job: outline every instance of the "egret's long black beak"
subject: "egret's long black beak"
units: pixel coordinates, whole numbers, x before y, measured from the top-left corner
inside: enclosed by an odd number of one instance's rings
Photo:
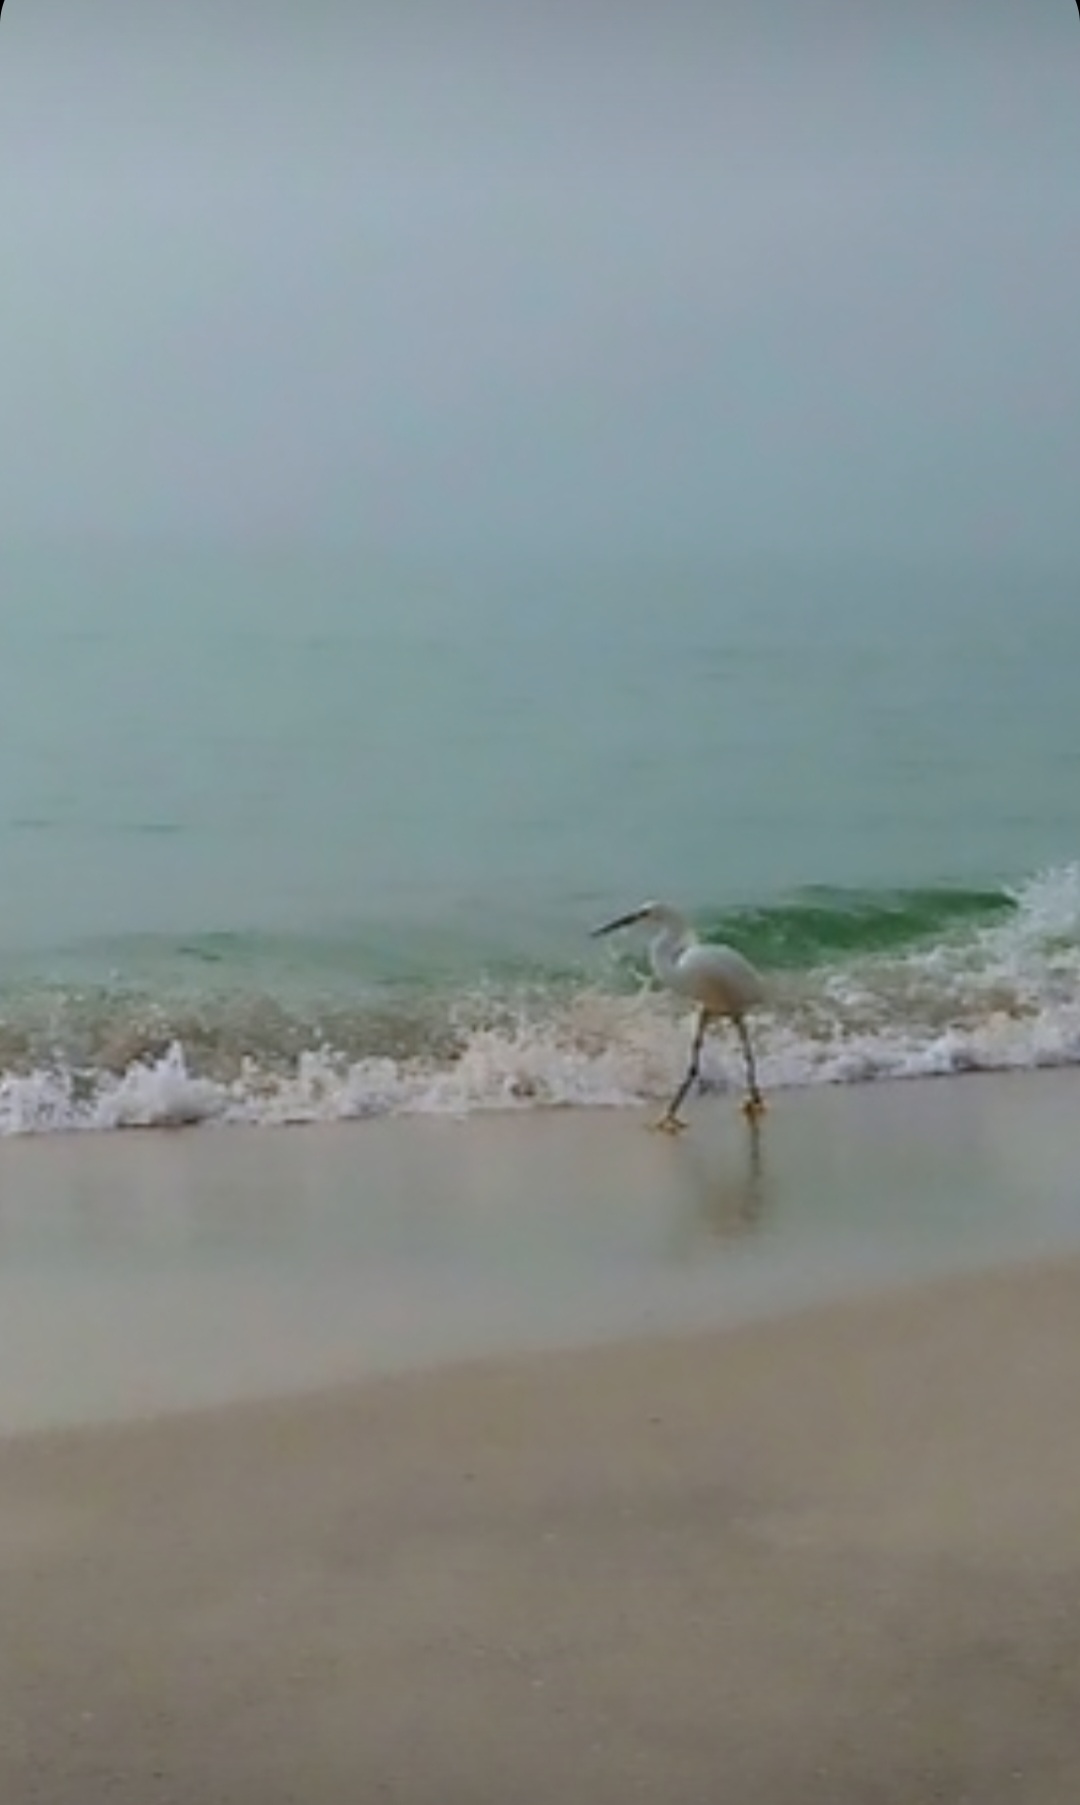
[[[636,909],[591,930],[591,937],[601,937],[640,921],[648,911],[642,909]]]

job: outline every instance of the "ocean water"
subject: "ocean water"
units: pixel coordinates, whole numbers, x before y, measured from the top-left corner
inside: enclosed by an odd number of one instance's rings
[[[375,1114],[630,1103],[668,1092],[686,1054],[686,1017],[649,985],[641,942],[590,943],[589,926],[650,896],[673,902],[762,965],[770,996],[755,1025],[766,1087],[1080,1061],[1080,608],[1074,574],[1015,567],[697,558],[459,561],[277,548],[230,550],[153,547],[7,548],[0,553],[0,1130],[10,1132],[173,1122],[319,1120]],[[738,1061],[721,1033],[708,1046],[705,1087],[735,1086]]]

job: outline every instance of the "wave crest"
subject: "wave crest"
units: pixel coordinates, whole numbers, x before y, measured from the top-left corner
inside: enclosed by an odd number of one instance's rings
[[[0,1081],[0,1133],[226,1122],[273,1123],[329,1121],[391,1113],[467,1113],[477,1109],[636,1105],[669,1093],[686,1059],[686,1018],[670,999],[649,989],[563,979],[550,985],[488,987],[298,1013],[268,997],[206,998],[177,1010],[150,998],[70,997],[0,1026],[5,1072]],[[1038,874],[1018,891],[991,896],[993,906],[920,909],[921,923],[934,912],[936,928],[902,944],[822,958],[809,965],[772,964],[769,1004],[754,1019],[762,1081],[766,1088],[1080,1063],[1080,864]],[[720,1030],[706,1045],[703,1088],[724,1092],[740,1083],[738,1052]]]

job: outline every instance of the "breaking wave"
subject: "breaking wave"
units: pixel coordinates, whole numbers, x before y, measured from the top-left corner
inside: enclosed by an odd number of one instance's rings
[[[386,983],[299,1001],[260,971],[259,981],[229,982],[227,955],[190,946],[201,969],[225,974],[213,989],[141,982],[18,987],[0,999],[0,1134],[220,1122],[264,1123],[315,1122],[389,1114],[638,1104],[668,1094],[686,1056],[686,1013],[649,985],[640,952],[598,954],[593,963],[569,968]],[[707,939],[730,939],[765,969],[770,995],[753,1028],[765,1088],[1080,1063],[1080,865],[1040,873],[1015,891],[918,890],[890,894],[811,891],[782,906],[698,915]],[[703,1088],[724,1092],[740,1083],[737,1053],[721,1031],[710,1038],[703,1064]]]

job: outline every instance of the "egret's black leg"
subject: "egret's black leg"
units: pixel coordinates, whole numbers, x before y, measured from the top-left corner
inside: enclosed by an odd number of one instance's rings
[[[709,1018],[706,1010],[700,1010],[691,1050],[690,1061],[684,1078],[664,1115],[656,1125],[660,1129],[674,1131],[686,1125],[678,1117],[678,1109],[699,1076],[701,1050]]]
[[[752,1044],[744,1019],[740,1016],[734,1018],[735,1026],[743,1053],[747,1083],[747,1096],[743,1106],[745,1114],[752,1119],[756,1118],[764,1112],[765,1104],[758,1083],[755,1058]]]

